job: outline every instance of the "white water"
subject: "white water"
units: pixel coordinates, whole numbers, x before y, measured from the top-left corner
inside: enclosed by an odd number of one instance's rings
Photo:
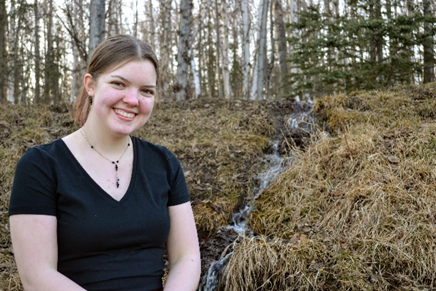
[[[240,236],[253,236],[252,232],[247,226],[247,222],[249,215],[253,208],[255,201],[272,182],[285,170],[288,165],[285,158],[280,155],[279,150],[279,145],[280,139],[273,139],[271,148],[273,149],[272,154],[268,154],[263,157],[262,161],[265,165],[265,170],[258,175],[259,186],[255,188],[248,200],[248,204],[242,207],[239,211],[234,213],[232,219],[233,224],[226,227],[226,229],[232,229]],[[216,291],[219,283],[219,278],[232,254],[232,252],[230,252],[218,260],[213,262],[210,267],[207,274],[203,276],[199,291]],[[285,127],[288,129],[293,129],[302,128],[307,130],[313,122],[312,117],[309,115],[312,109],[312,103],[307,103],[299,102],[303,111],[292,113],[285,118],[286,122]]]

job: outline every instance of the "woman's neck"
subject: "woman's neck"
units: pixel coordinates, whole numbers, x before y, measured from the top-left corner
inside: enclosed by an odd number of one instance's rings
[[[91,126],[89,124],[85,123],[81,129],[82,133],[87,144],[92,147],[100,153],[107,157],[119,157],[120,153],[124,152],[129,143],[131,143],[130,136],[126,135],[122,136],[117,136],[108,132],[104,130],[99,130],[95,129]]]

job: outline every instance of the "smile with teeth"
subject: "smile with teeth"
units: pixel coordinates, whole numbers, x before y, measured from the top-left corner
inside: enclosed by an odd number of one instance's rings
[[[133,113],[129,113],[119,109],[115,109],[115,113],[127,118],[134,118],[135,116],[135,114]]]

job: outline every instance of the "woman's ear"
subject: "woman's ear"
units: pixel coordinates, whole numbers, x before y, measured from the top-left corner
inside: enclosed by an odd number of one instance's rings
[[[88,73],[84,75],[84,85],[85,89],[90,97],[94,97],[94,90],[95,82],[92,75]]]

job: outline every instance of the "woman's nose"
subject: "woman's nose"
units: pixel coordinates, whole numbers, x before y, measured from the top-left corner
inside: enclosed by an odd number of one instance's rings
[[[139,105],[139,96],[137,91],[133,90],[128,90],[130,91],[127,91],[123,99],[123,101],[133,107]]]

